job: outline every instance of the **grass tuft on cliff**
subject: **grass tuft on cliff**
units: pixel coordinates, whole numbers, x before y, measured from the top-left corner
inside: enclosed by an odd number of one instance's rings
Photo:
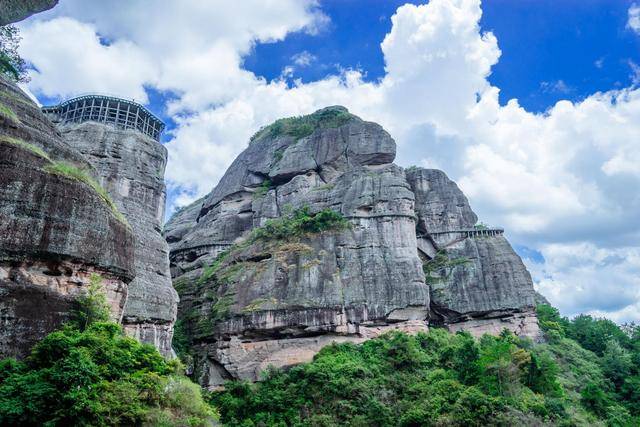
[[[325,231],[347,229],[351,223],[339,213],[330,209],[325,209],[313,214],[307,206],[289,211],[279,218],[267,220],[262,227],[255,228],[244,242],[236,244],[220,253],[210,265],[204,267],[199,278],[191,284],[184,282],[173,285],[182,299],[188,294],[192,286],[201,290],[205,287],[209,290],[203,298],[197,298],[198,304],[207,308],[201,312],[188,314],[176,329],[176,335],[180,344],[179,355],[187,358],[187,349],[192,337],[211,330],[215,325],[229,316],[234,300],[233,296],[235,283],[238,275],[250,268],[251,263],[234,257],[253,243],[265,243],[264,251],[284,250],[288,252],[310,250],[311,248],[295,241],[305,236]]]
[[[0,116],[16,124],[20,122],[18,117],[16,113],[8,106],[2,103],[0,103]]]
[[[67,178],[82,182],[92,188],[108,206],[116,219],[125,225],[130,228],[130,225],[124,216],[119,210],[104,188],[86,171],[72,164],[62,161],[53,161],[46,152],[37,146],[7,135],[0,135],[0,142],[2,142],[13,145],[30,152],[46,160],[47,162],[43,169],[46,172],[63,176]]]
[[[48,161],[51,161],[47,153],[39,147],[35,145],[26,142],[20,139],[8,136],[9,135],[0,135],[0,142],[4,142],[18,147],[21,149],[29,151],[34,154],[38,156],[43,158]]]
[[[539,306],[538,314],[548,342],[537,344],[504,331],[498,338],[488,335],[476,340],[467,333],[452,334],[442,329],[433,328],[428,332],[411,336],[395,331],[358,345],[348,343],[331,345],[322,349],[311,362],[285,370],[269,370],[260,382],[254,384],[240,381],[226,382],[224,391],[213,393],[211,402],[220,410],[222,421],[227,425],[257,426],[266,425],[327,426],[521,426],[546,425],[575,426],[640,426],[640,326],[634,325],[618,326],[607,320],[582,315],[571,321],[561,317],[553,307]]]
[[[119,210],[104,188],[85,170],[67,162],[61,161],[53,161],[43,168],[46,172],[63,176],[67,178],[79,181],[91,187],[102,199],[109,207],[116,219],[117,219],[125,225],[130,228],[128,222],[124,216]]]
[[[313,214],[308,206],[304,207],[287,212],[281,217],[267,220],[263,226],[254,229],[246,241],[235,245],[219,254],[211,265],[205,267],[197,283],[201,285],[211,280],[214,275],[219,271],[227,257],[232,253],[257,241],[267,242],[272,241],[288,241],[299,238],[307,234],[312,234],[332,230],[342,230],[350,227],[350,222],[339,213],[330,209],[325,209]]]
[[[340,230],[348,228],[350,224],[340,213],[330,209],[325,209],[313,214],[308,206],[303,207],[284,214],[281,218],[267,220],[264,225],[253,230],[249,239],[252,242],[259,241],[282,240],[288,240],[301,237],[306,234],[318,233],[331,230]]]
[[[310,135],[318,128],[338,128],[356,116],[351,114],[343,107],[336,106],[334,107],[328,107],[309,115],[279,119],[270,125],[263,127],[250,138],[250,143],[262,139],[266,137],[273,138],[283,135],[294,137],[297,140]]]
[[[437,252],[433,258],[423,263],[423,271],[425,275],[425,282],[429,285],[434,285],[448,279],[451,275],[457,266],[471,263],[471,260],[465,257],[450,258],[447,254],[446,248]]]

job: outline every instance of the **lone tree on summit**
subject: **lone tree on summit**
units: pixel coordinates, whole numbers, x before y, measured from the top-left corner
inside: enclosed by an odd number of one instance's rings
[[[18,47],[21,39],[18,28],[14,26],[9,25],[0,27],[0,73],[6,77],[16,82],[27,82],[29,79],[25,61],[18,55]]]

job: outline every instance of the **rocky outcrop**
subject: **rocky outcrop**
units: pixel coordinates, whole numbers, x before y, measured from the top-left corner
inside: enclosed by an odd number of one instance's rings
[[[20,21],[36,13],[44,11],[53,8],[58,2],[58,0],[3,0],[0,3],[0,26]]]
[[[475,334],[499,331],[506,327],[520,334],[534,337],[538,335],[537,323],[534,311],[535,296],[531,277],[520,258],[514,251],[500,230],[473,227],[477,219],[463,193],[442,171],[417,168],[409,168],[406,175],[416,198],[416,208],[419,251],[431,275],[431,310],[430,323],[448,326],[453,330],[466,329]]]
[[[74,308],[76,297],[84,291],[93,274],[100,274],[112,311],[113,320],[119,321],[122,317],[129,283],[133,277],[133,234],[118,212],[91,182],[90,175],[95,172],[83,157],[64,142],[51,123],[45,119],[36,105],[11,83],[0,77],[0,323],[0,356],[23,356],[34,343],[69,319],[69,315]]]
[[[331,107],[302,118],[280,120],[256,134],[245,151],[235,160],[211,194],[180,211],[165,225],[165,236],[171,247],[171,271],[181,298],[178,327],[182,339],[194,359],[195,375],[205,386],[215,387],[228,378],[258,379],[259,372],[269,365],[286,366],[308,360],[324,345],[333,341],[359,342],[393,328],[414,332],[427,329],[430,323],[477,333],[501,331],[504,326],[522,335],[537,336],[537,322],[533,313],[533,286],[525,267],[499,231],[488,231],[481,236],[473,233],[477,219],[461,191],[440,171],[416,168],[406,171],[394,164],[395,142],[379,125],[361,120],[340,107]],[[278,227],[286,227],[295,217],[312,218],[331,212],[338,213],[351,224],[347,227],[331,227],[289,236],[277,234]]]
[[[135,239],[135,278],[129,285],[129,294],[124,314],[123,323],[126,332],[144,342],[152,344],[166,356],[172,355],[171,343],[178,299],[171,282],[168,257],[168,246],[161,234],[161,224],[164,218],[165,194],[164,173],[167,157],[166,149],[153,139],[135,130],[118,129],[112,125],[88,121],[80,123],[59,124],[64,141],[84,155],[97,171],[101,184],[110,195],[131,226]]]

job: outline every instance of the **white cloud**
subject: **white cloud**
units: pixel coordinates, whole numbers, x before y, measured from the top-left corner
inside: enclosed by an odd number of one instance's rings
[[[108,45],[102,45],[97,35],[95,27],[69,18],[58,18],[50,21],[36,22],[24,31],[24,36],[20,48],[21,54],[31,62],[36,69],[31,75],[30,89],[37,94],[58,95],[65,97],[85,92],[100,92],[133,99],[143,102],[148,101],[143,85],[156,79],[156,72],[152,63],[145,52],[129,41],[120,40]]]
[[[636,86],[640,83],[640,66],[630,59],[628,62],[629,67],[630,67],[632,72],[629,77],[632,82],[633,85]]]
[[[640,7],[635,3],[633,3],[628,10],[628,16],[627,27],[636,33],[640,35]]]
[[[594,61],[594,66],[599,69],[603,69],[602,68],[604,64],[605,59],[606,58],[602,57]]]
[[[548,93],[554,93],[567,94],[573,90],[562,80],[556,80],[558,81],[546,82],[548,81],[541,82],[540,87],[543,92]]]
[[[378,82],[364,82],[360,70],[343,70],[339,75],[304,84],[294,80],[292,87],[280,79],[269,82],[242,68],[242,61],[256,41],[279,41],[292,31],[317,32],[328,21],[313,1],[236,2],[162,1],[151,12],[143,1],[129,2],[116,9],[104,1],[89,8],[79,0],[68,0],[52,12],[26,22],[23,32],[26,44],[32,44],[23,54],[41,70],[30,86],[36,94],[65,94],[74,90],[75,82],[61,81],[65,72],[96,90],[103,80],[132,95],[147,85],[176,93],[176,100],[168,106],[178,125],[167,146],[170,156],[166,177],[172,190],[179,192],[179,204],[209,192],[255,130],[277,118],[308,113],[327,105],[342,104],[365,119],[379,122],[397,139],[399,159],[422,165],[437,165],[458,181],[484,222],[505,226],[513,242],[539,249],[547,261],[543,264],[529,263],[539,286],[567,315],[582,310],[609,314],[617,319],[640,319],[638,287],[638,253],[634,246],[640,236],[640,197],[635,193],[640,183],[640,91],[633,88],[594,94],[579,102],[560,101],[542,115],[528,112],[513,99],[503,106],[498,103],[499,90],[486,80],[501,54],[495,35],[480,32],[480,0],[431,0],[427,5],[404,5],[394,13],[391,30],[381,43],[387,74]],[[84,48],[64,53],[68,37],[63,31],[49,32],[45,49],[40,31],[55,24],[75,31],[75,41]],[[96,33],[112,41],[108,46],[99,43]],[[69,15],[74,19],[47,21],[50,17]],[[91,64],[109,63],[104,70]],[[132,71],[120,78],[119,70]],[[82,54],[94,58],[84,63]],[[558,90],[559,81],[549,87]]]
[[[327,24],[328,19],[318,8],[315,0],[284,0],[272,1],[250,0],[235,2],[220,0],[160,0],[152,3],[141,1],[118,2],[114,1],[94,2],[89,8],[84,0],[67,0],[48,12],[35,16],[21,24],[24,42],[20,52],[33,63],[43,77],[35,76],[32,88],[37,94],[66,97],[71,94],[90,90],[97,91],[116,88],[119,96],[138,97],[144,84],[176,93],[180,96],[170,107],[171,113],[183,110],[197,111],[211,105],[219,105],[231,100],[240,92],[263,82],[251,73],[241,68],[242,56],[248,54],[255,42],[271,42],[282,40],[289,32],[304,30],[315,34]],[[111,46],[102,46],[97,35],[113,42]],[[69,74],[80,79],[80,85],[76,86],[74,80],[63,77]],[[68,17],[47,22],[52,17]]]
[[[636,247],[609,249],[599,248],[589,243],[580,243],[576,244],[558,244],[544,245],[541,251],[546,260],[545,264],[527,263],[532,272],[541,278],[536,288],[564,313],[571,316],[585,312],[597,316],[606,316],[618,322],[637,321],[640,310],[640,250]]]
[[[318,58],[314,55],[313,55],[307,51],[302,51],[292,56],[291,59],[293,60],[294,64],[300,67],[305,67],[310,65]]]

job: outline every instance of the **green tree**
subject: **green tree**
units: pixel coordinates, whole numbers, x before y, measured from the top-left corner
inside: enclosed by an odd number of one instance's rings
[[[89,325],[95,322],[105,322],[109,320],[110,314],[110,307],[107,301],[106,295],[102,285],[103,279],[99,274],[92,273],[86,291],[81,294],[76,300],[77,307],[73,313],[73,322],[82,330],[86,329]]]
[[[0,425],[47,426],[85,425],[90,426],[125,425],[207,425],[214,414],[210,407],[204,403],[199,388],[177,373],[181,368],[177,362],[168,362],[152,347],[125,336],[120,326],[113,323],[93,322],[82,331],[70,326],[49,335],[36,345],[27,359],[23,363],[10,359],[0,362]]]
[[[621,387],[627,377],[631,374],[632,366],[631,353],[621,346],[618,341],[612,339],[607,342],[601,361],[601,365],[605,376],[611,380],[617,389]]]
[[[0,73],[6,77],[16,82],[25,82],[29,80],[25,62],[18,53],[18,47],[21,39],[18,28],[11,25],[0,27]]]
[[[568,328],[570,327],[570,323],[568,319],[561,316],[559,312],[556,308],[546,304],[538,304],[536,310],[539,324],[541,329],[548,334],[556,334],[560,337],[564,337]]]
[[[599,416],[603,418],[607,416],[607,411],[611,403],[611,399],[603,389],[602,384],[590,382],[583,389],[581,393],[581,400],[584,406]]]
[[[574,318],[569,327],[567,336],[575,340],[582,346],[587,349],[592,351],[598,355],[602,356],[609,341],[614,340],[626,347],[630,344],[630,337],[616,324],[612,321],[607,319],[598,319],[588,315],[579,315]]]
[[[636,375],[626,378],[621,388],[621,396],[627,407],[631,413],[636,416],[640,416],[640,375]]]

